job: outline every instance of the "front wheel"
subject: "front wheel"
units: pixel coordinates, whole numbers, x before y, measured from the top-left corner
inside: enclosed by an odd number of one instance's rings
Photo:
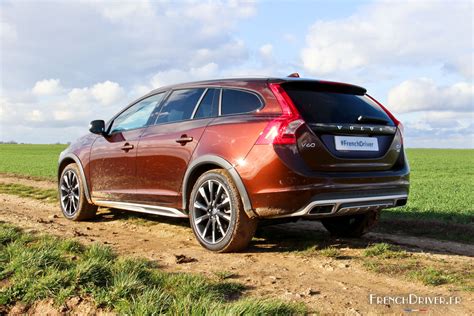
[[[369,231],[377,224],[380,212],[381,211],[373,211],[364,214],[360,214],[330,218],[321,220],[324,227],[329,231],[331,235],[338,237],[360,237]]]
[[[219,252],[235,252],[246,248],[253,237],[257,226],[257,221],[248,217],[244,210],[239,193],[232,179],[227,171],[219,169],[215,169],[207,172],[200,176],[196,182],[191,193],[190,200],[190,220],[191,226],[196,237],[202,246],[209,250]]]
[[[74,163],[73,163],[66,166],[62,172],[59,181],[59,187],[58,189],[59,193],[60,207],[62,212],[65,217],[71,220],[77,221],[89,219],[95,216],[97,210],[97,206],[88,203],[84,191],[84,184],[82,180],[78,166]]]

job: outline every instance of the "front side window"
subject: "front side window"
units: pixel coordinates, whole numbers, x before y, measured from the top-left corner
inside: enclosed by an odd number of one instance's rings
[[[239,90],[223,89],[222,103],[221,114],[223,115],[238,114],[252,112],[260,108],[262,104],[260,100],[256,95],[252,93]]]
[[[147,98],[133,105],[116,117],[112,124],[110,133],[118,132],[140,128],[145,126],[151,114],[156,106],[160,104],[165,94],[166,93],[160,93]]]
[[[217,116],[218,112],[218,107],[219,89],[208,89],[205,96],[204,97],[200,103],[199,106],[194,115],[194,119],[206,118],[213,117]]]
[[[201,88],[197,89],[190,89],[176,90],[172,92],[168,99],[164,103],[160,112],[154,124],[160,124],[181,121],[190,119],[193,111],[196,105],[203,93],[205,89]]]

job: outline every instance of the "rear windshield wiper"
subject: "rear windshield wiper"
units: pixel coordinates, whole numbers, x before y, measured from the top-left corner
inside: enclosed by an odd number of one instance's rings
[[[389,123],[386,119],[376,117],[364,116],[359,116],[357,120],[360,123],[377,123],[381,124],[386,125]]]

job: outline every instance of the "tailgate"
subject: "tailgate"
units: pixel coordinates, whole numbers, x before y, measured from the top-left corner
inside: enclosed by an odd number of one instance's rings
[[[400,132],[392,120],[382,108],[365,94],[353,89],[349,89],[344,85],[339,86],[323,84],[313,84],[293,82],[282,85],[305,121],[307,125],[299,131],[297,145],[299,153],[310,168],[319,171],[365,171],[388,170],[394,167],[401,155],[402,140]]]

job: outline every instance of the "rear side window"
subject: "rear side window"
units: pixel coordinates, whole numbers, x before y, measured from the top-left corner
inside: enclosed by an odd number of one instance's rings
[[[252,93],[239,90],[224,89],[223,92],[221,110],[221,114],[224,115],[236,114],[252,112],[260,108],[262,104],[260,100],[256,95]]]
[[[201,87],[200,89],[193,89],[177,90],[173,91],[163,105],[161,110],[156,119],[155,124],[160,124],[181,121],[190,119],[193,111],[197,103],[204,91]]]
[[[301,89],[287,88],[286,91],[305,120],[309,123],[334,123],[357,124],[359,116],[364,116],[383,120],[387,121],[387,125],[395,125],[388,115],[374,102],[368,97],[364,95],[358,95],[342,93],[329,92]]]
[[[218,112],[218,104],[219,92],[221,92],[217,89],[208,89],[197,110],[195,114],[194,115],[194,119],[213,117],[217,116]]]

